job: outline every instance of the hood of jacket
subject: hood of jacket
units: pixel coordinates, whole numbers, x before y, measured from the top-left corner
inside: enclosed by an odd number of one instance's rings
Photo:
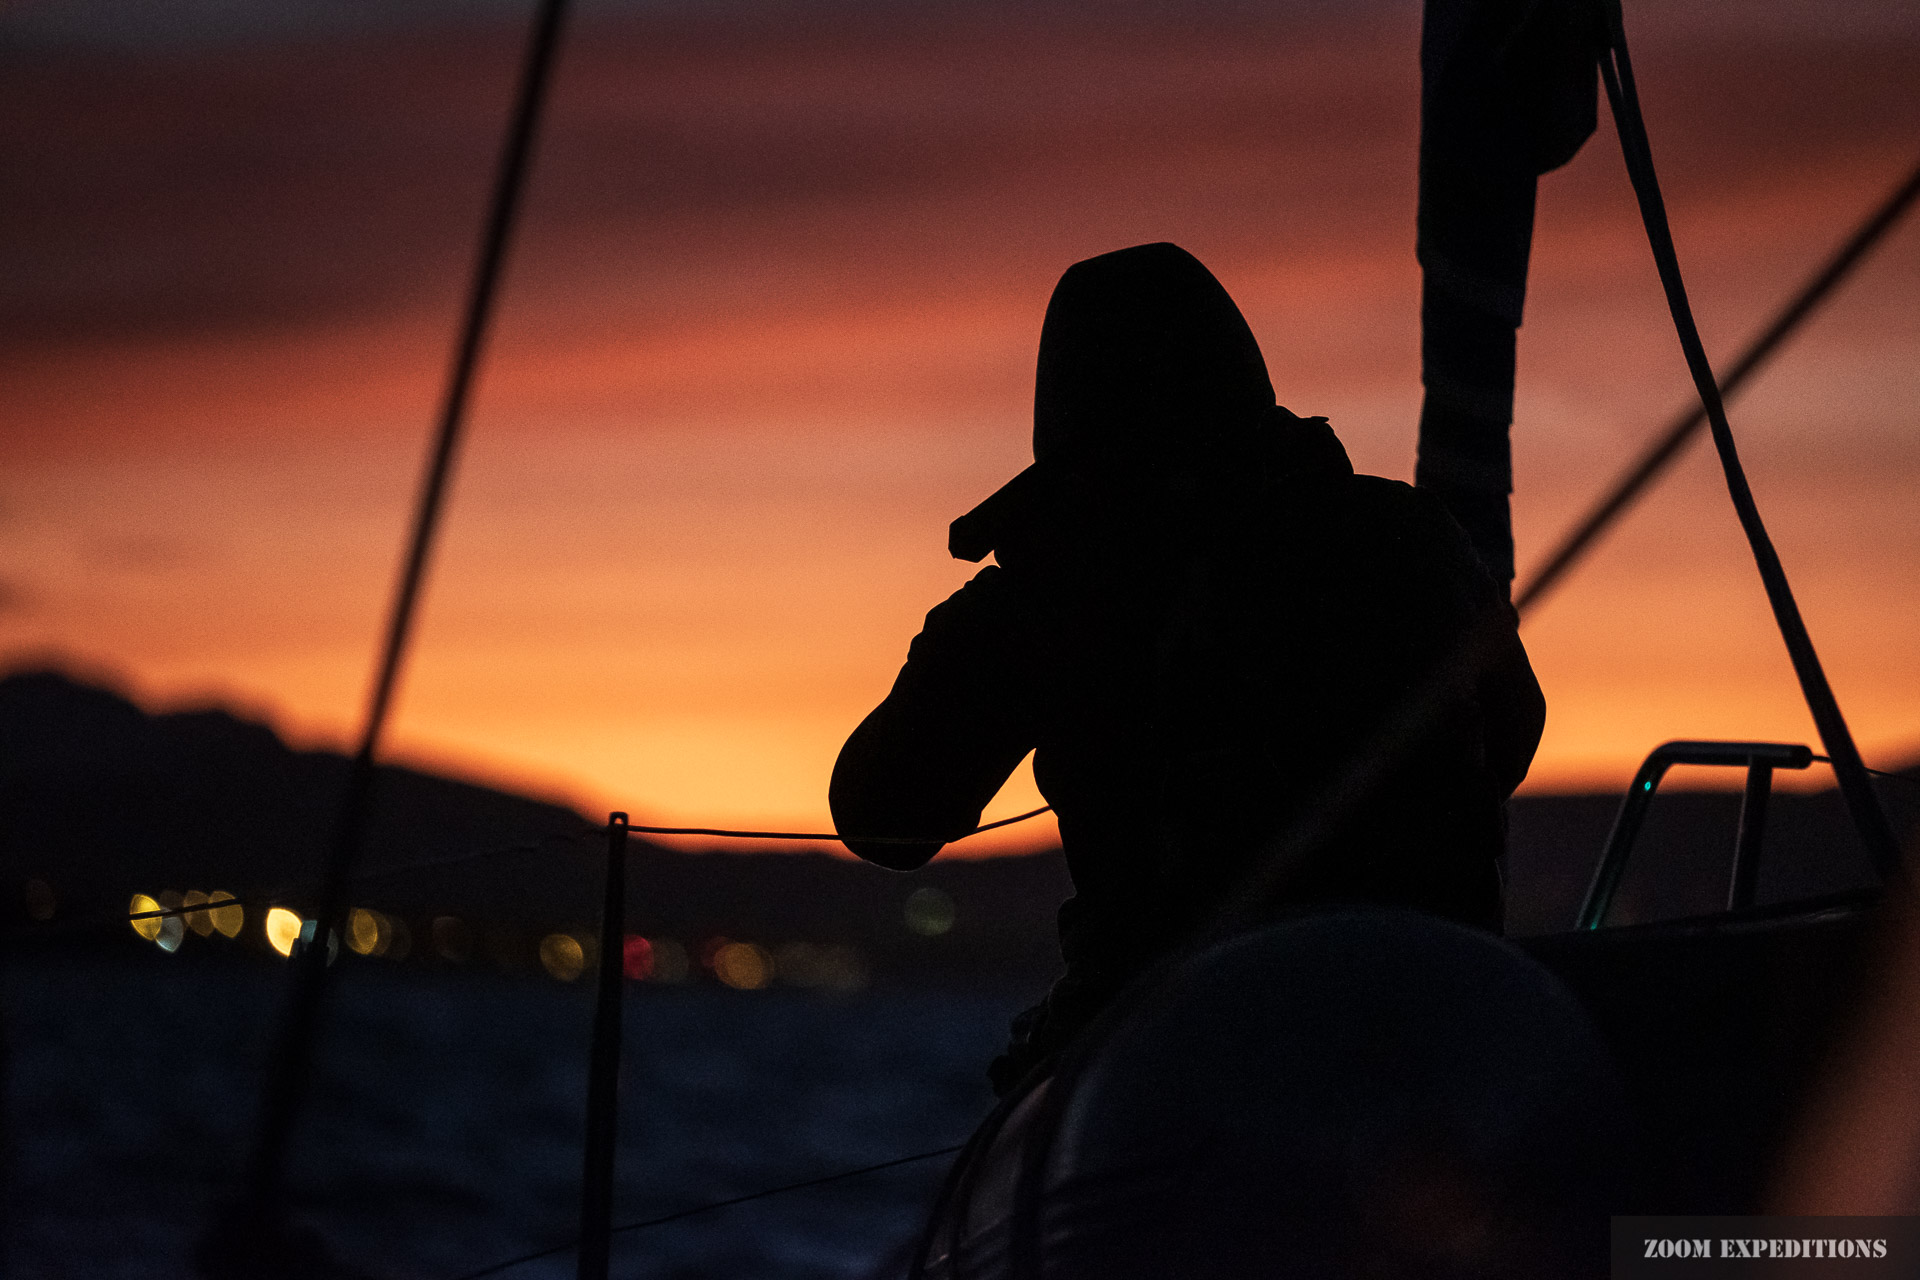
[[[1106,518],[1125,524],[1129,510],[1143,511],[1172,485],[1207,488],[1207,477],[1282,479],[1310,474],[1351,475],[1345,452],[1323,419],[1302,419],[1278,406],[1262,353],[1242,313],[1219,281],[1191,254],[1170,243],[1157,243],[1125,249],[1076,263],[1066,271],[1053,292],[1042,329],[1036,375],[1033,439],[1034,463],[950,527],[949,549],[956,558],[975,562],[1035,529],[1088,510],[1090,490],[1105,495]]]

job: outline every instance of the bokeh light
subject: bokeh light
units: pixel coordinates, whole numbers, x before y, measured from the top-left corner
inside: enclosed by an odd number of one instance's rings
[[[294,954],[298,954],[314,942],[318,931],[318,919],[307,919],[302,922],[295,945]],[[330,965],[337,959],[340,939],[337,931],[329,930],[326,940],[327,947],[326,963]]]
[[[622,963],[624,975],[628,980],[643,981],[650,977],[654,968],[654,957],[652,944],[644,936],[628,934],[623,938]]]
[[[276,907],[269,910],[265,922],[265,932],[267,940],[274,950],[283,956],[291,956],[295,943],[299,940],[305,923],[297,913],[285,908]]]
[[[718,949],[714,956],[712,967],[716,977],[724,984],[736,990],[756,990],[766,986],[771,978],[772,968],[768,955],[760,948],[748,942],[729,942]]]
[[[586,966],[585,950],[578,938],[562,933],[554,933],[543,937],[538,946],[538,953],[541,964],[549,975],[562,982],[573,982],[581,976]]]
[[[149,941],[155,941],[159,938],[163,921],[161,917],[144,915],[162,909],[158,901],[147,894],[135,893],[129,900],[130,925],[139,936]]]
[[[377,913],[363,908],[354,908],[349,914],[346,933],[349,948],[356,954],[364,956],[376,955],[383,951],[386,931],[383,918]]]
[[[691,963],[685,947],[675,940],[667,938],[651,938],[653,964],[651,976],[652,981],[671,984],[684,982],[691,972]]]
[[[956,909],[951,897],[937,888],[923,886],[909,895],[904,906],[904,920],[910,930],[924,937],[936,937],[949,932],[955,923]]]
[[[211,921],[212,927],[224,937],[235,938],[243,931],[245,920],[245,911],[232,894],[222,890],[215,890],[206,895],[211,908],[203,914]]]
[[[189,911],[182,918],[186,926],[196,934],[203,937],[211,936],[214,931],[214,925],[209,913],[202,911]],[[209,895],[197,889],[187,891],[182,895],[181,906],[192,907],[203,905],[208,901]]]
[[[186,936],[186,927],[181,915],[170,915],[159,918],[160,930],[154,941],[163,951],[170,953],[177,951]],[[159,907],[174,912],[185,905],[184,895],[177,891],[169,890],[160,893],[156,899]]]

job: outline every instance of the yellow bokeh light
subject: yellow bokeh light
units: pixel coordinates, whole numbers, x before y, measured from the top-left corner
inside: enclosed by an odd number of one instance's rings
[[[386,932],[383,919],[378,913],[362,908],[354,908],[349,915],[347,929],[347,942],[354,953],[365,956],[378,954],[386,948],[382,945]]]
[[[579,940],[570,935],[557,933],[548,935],[541,940],[538,950],[540,961],[549,975],[563,982],[572,982],[579,978],[585,968],[585,952]]]
[[[211,904],[211,909],[203,913],[211,922],[213,928],[227,938],[236,938],[244,928],[245,910],[229,892],[216,890],[207,895],[207,902]]]
[[[729,942],[715,953],[712,970],[723,984],[738,990],[754,990],[767,986],[772,968],[765,952],[751,943]]]
[[[157,941],[161,935],[162,918],[154,916],[130,919],[131,926],[140,937],[149,941]],[[162,909],[158,901],[147,894],[137,893],[131,896],[128,909],[130,916],[139,916],[143,913],[158,911]]]
[[[265,931],[267,939],[274,950],[283,956],[290,956],[296,942],[300,936],[304,922],[298,914],[285,908],[275,907],[268,911],[265,923]]]
[[[195,933],[203,937],[212,935],[214,927],[209,913],[204,911],[193,911],[186,914],[183,918],[185,925]],[[181,905],[187,907],[193,907],[205,904],[208,900],[208,895],[200,890],[189,890],[182,896]]]

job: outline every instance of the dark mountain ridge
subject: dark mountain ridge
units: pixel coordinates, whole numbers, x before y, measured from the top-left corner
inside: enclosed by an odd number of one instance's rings
[[[120,695],[45,669],[0,678],[0,920],[18,936],[138,942],[118,916],[134,892],[219,888],[246,900],[271,896],[296,910],[310,903],[349,763],[335,751],[293,751],[269,728],[216,709],[150,715]],[[796,942],[854,948],[875,973],[900,976],[973,975],[1044,981],[1057,967],[1052,915],[1071,889],[1059,851],[980,860],[948,859],[907,877],[811,850],[685,853],[635,841],[629,927],[691,946],[722,935],[775,947]],[[564,807],[403,767],[384,765],[355,903],[402,918],[420,936],[434,917],[459,917],[483,932],[483,951],[505,967],[530,966],[538,938],[551,930],[590,934],[596,925],[603,844],[587,818]],[[1712,911],[1722,902],[1739,800],[1737,792],[1679,791],[1659,798],[1619,901],[1623,920]],[[1567,927],[1619,803],[1617,794],[1521,797],[1511,806],[1509,931],[1534,934]],[[1835,793],[1780,794],[1770,813],[1761,898],[1776,901],[1844,889],[1865,881],[1863,866]],[[911,929],[906,901],[921,888],[943,895],[953,921],[947,930]],[[1890,783],[1884,791],[1900,830],[1914,829],[1920,788]],[[440,866],[485,849],[499,853]]]
[[[150,715],[117,693],[44,669],[0,678],[0,920],[13,929],[32,924],[24,886],[36,879],[52,891],[53,918],[25,935],[133,938],[118,916],[136,891],[224,890],[245,901],[269,897],[297,910],[311,904],[350,763],[339,752],[291,750],[271,729],[217,709]],[[1071,888],[1057,850],[1028,857],[943,861],[911,878],[817,851],[681,852],[632,838],[629,929],[688,944],[722,936],[773,946],[790,942],[851,947],[878,973],[1050,974],[1057,962],[1052,915]],[[382,767],[354,902],[407,920],[416,937],[434,917],[458,917],[482,931],[482,950],[513,968],[531,964],[537,938],[552,930],[590,936],[597,928],[604,841],[590,821],[572,809],[391,764]],[[905,901],[921,887],[939,890],[952,906],[952,926],[930,937],[907,927]]]

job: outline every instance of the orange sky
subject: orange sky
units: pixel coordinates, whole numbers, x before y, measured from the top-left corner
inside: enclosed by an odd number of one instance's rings
[[[1413,220],[1418,6],[1032,6],[1003,1],[786,7],[741,2],[698,9],[600,5],[574,27],[394,731],[402,755],[665,822],[819,824],[837,743],[887,687],[923,612],[972,571],[944,557],[945,525],[1025,462],[1033,349],[1050,284],[1072,260],[1130,243],[1172,238],[1207,261],[1244,306],[1290,408],[1330,415],[1362,469],[1407,478],[1419,401]],[[0,17],[0,385],[0,664],[59,661],[116,679],[157,706],[219,698],[265,714],[298,740],[340,742],[356,721],[450,342],[517,51],[507,5],[449,0],[429,23],[217,31],[106,23],[131,0],[38,1]],[[1774,4],[1672,7],[1632,29],[1656,152],[1709,351],[1724,358],[1918,157],[1920,20],[1897,5]],[[1920,226],[1906,226],[1732,410],[1755,487],[1833,680],[1871,763],[1920,748]],[[1551,711],[1533,787],[1616,783],[1660,739],[1812,736],[1708,450],[1699,450],[1525,628]],[[1516,527],[1524,567],[1690,394],[1616,153],[1604,134],[1544,185],[1518,395]],[[1020,781],[991,812],[1036,804]]]

